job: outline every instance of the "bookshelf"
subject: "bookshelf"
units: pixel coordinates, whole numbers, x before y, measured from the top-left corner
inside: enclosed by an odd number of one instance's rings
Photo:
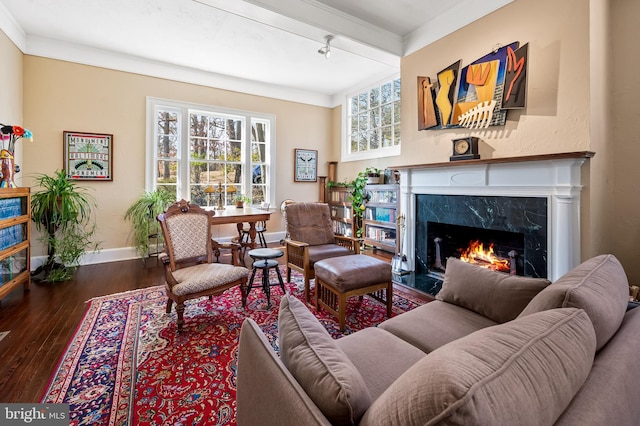
[[[334,233],[338,235],[342,235],[351,237],[354,236],[353,210],[350,201],[351,188],[346,185],[334,185],[328,189],[328,202],[330,209]]]
[[[25,290],[29,290],[30,282],[30,188],[0,188],[0,300],[22,284]]]
[[[396,221],[398,213],[399,185],[395,184],[379,184],[375,185],[365,185],[365,191],[371,196],[366,203],[363,222],[364,229],[363,234],[364,244],[396,254],[398,251],[398,229]]]

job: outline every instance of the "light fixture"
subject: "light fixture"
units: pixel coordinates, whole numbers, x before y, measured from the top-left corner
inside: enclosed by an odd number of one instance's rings
[[[335,37],[332,35],[327,35],[324,37],[325,41],[325,46],[319,49],[318,52],[319,53],[325,56],[326,59],[330,59],[329,58],[331,54],[331,48],[330,44],[331,40]]]

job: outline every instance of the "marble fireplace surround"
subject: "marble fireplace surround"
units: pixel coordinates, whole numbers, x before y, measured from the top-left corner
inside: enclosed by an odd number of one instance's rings
[[[403,251],[407,256],[406,266],[411,272],[416,270],[416,237],[415,233],[416,213],[416,195],[421,194],[508,197],[543,197],[547,199],[547,276],[551,281],[555,280],[579,264],[580,260],[580,214],[582,182],[582,167],[595,153],[587,151],[566,153],[481,160],[465,160],[452,162],[393,167],[400,172],[400,211],[406,215],[406,228]]]

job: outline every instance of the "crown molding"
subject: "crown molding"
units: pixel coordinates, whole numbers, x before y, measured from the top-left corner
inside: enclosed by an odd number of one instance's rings
[[[24,31],[13,17],[13,16],[6,8],[3,3],[0,2],[0,28],[15,45],[24,53],[26,48],[26,35]]]
[[[299,90],[288,87],[270,84],[213,73],[168,63],[86,46],[33,36],[26,36],[26,47],[23,51],[25,54],[127,72],[194,84],[266,97],[324,107],[332,108],[332,97],[314,92]]]

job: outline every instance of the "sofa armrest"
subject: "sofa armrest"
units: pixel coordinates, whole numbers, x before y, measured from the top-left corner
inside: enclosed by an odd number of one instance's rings
[[[261,425],[330,425],[330,423],[305,392],[281,361],[255,321],[247,318],[243,323],[239,342],[237,380],[237,423],[244,426]]]

